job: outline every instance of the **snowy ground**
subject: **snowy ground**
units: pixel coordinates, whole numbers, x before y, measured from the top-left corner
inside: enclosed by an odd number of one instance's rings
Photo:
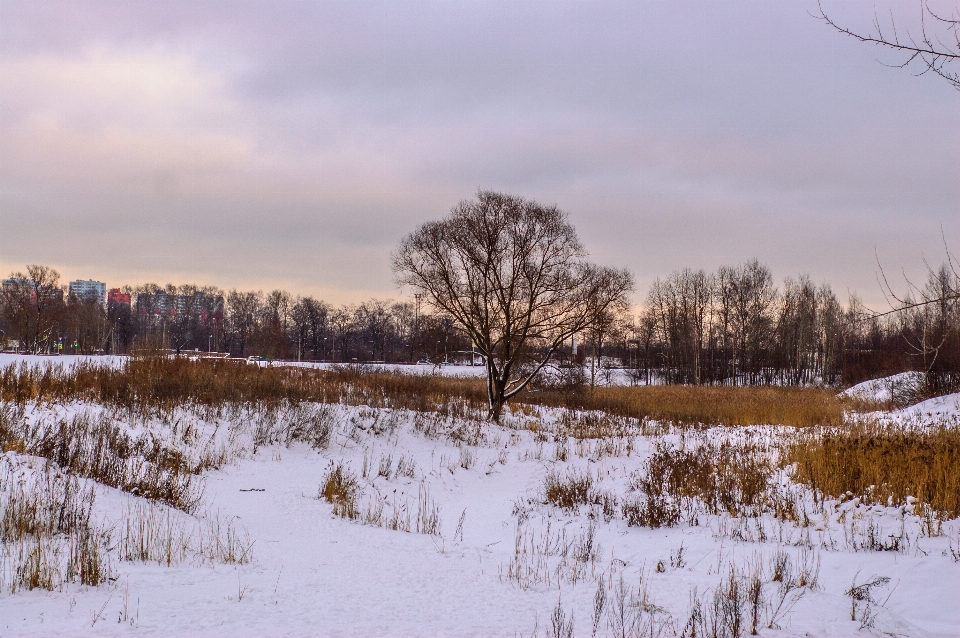
[[[503,426],[406,412],[343,406],[312,406],[333,428],[329,446],[319,450],[302,443],[254,445],[280,433],[297,414],[241,412],[216,418],[181,411],[167,419],[130,420],[131,432],[182,446],[189,455],[216,447],[232,460],[220,469],[207,471],[202,505],[193,517],[174,510],[169,515],[187,530],[231,522],[249,536],[251,562],[242,565],[188,558],[170,567],[151,562],[111,561],[116,581],[95,588],[66,583],[54,591],[0,592],[0,636],[164,635],[217,636],[528,636],[552,631],[551,616],[558,605],[578,636],[593,635],[594,600],[600,586],[609,596],[595,635],[614,635],[617,588],[622,584],[621,615],[630,616],[651,635],[680,635],[689,617],[694,593],[706,604],[731,571],[762,565],[765,596],[774,601],[778,585],[769,578],[775,553],[784,552],[796,566],[816,567],[818,586],[792,592],[793,606],[775,618],[780,630],[765,628],[774,606],[762,611],[762,636],[960,636],[960,526],[956,520],[943,523],[943,535],[930,537],[921,531],[922,520],[902,507],[866,507],[855,500],[828,503],[803,526],[768,516],[752,521],[703,514],[672,528],[629,527],[618,510],[606,517],[598,505],[565,510],[544,503],[543,480],[548,473],[590,472],[596,490],[625,503],[631,496],[630,483],[657,441],[680,442],[680,433],[642,432],[624,420],[625,436],[579,442],[551,435],[559,419],[584,417],[534,409],[509,415]],[[321,482],[335,464],[341,464],[358,478],[361,508],[381,509],[381,525],[392,519],[415,530],[407,532],[334,517],[330,503],[317,497]],[[168,510],[112,488],[98,485],[95,513],[104,528],[122,529],[132,504]],[[46,461],[9,451],[0,461],[0,479],[10,484],[42,473]],[[39,428],[86,413],[95,416],[106,413],[95,405],[32,407],[24,417]],[[852,622],[850,587],[878,576],[892,579],[876,592],[872,611]],[[704,440],[731,439],[768,443],[780,436],[778,427],[760,426],[735,430],[719,428],[704,432]],[[867,551],[861,547],[868,532],[885,539],[900,534],[907,539],[899,551]],[[419,513],[439,511],[439,534],[416,533]]]
[[[956,393],[924,400],[900,409],[868,413],[868,417],[909,427],[921,429],[935,427],[960,427],[960,393]],[[861,400],[883,402],[902,398],[905,402],[920,389],[923,378],[922,373],[914,372],[906,372],[878,379],[863,382],[847,389],[840,395]]]
[[[924,375],[919,372],[905,372],[885,377],[866,381],[855,385],[843,391],[841,395],[846,397],[868,401],[880,402],[893,401],[899,398],[907,398],[919,391],[923,383]]]
[[[54,356],[5,353],[0,353],[0,368],[25,363],[29,365],[58,365],[70,368],[78,363],[85,362],[96,363],[101,365],[120,366],[128,358],[124,356],[116,356],[108,355],[104,356],[90,355],[60,355]]]

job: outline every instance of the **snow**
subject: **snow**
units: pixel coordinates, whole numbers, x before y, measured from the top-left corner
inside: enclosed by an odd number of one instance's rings
[[[960,636],[960,570],[950,551],[960,551],[960,521],[945,522],[943,537],[919,537],[919,519],[900,507],[868,507],[855,500],[827,503],[826,513],[807,528],[767,519],[766,541],[746,541],[754,533],[729,516],[702,516],[699,524],[657,529],[628,527],[621,516],[606,521],[588,508],[567,512],[542,503],[542,480],[548,472],[588,471],[603,489],[626,497],[630,480],[658,440],[680,441],[678,433],[636,435],[602,449],[602,442],[553,441],[524,428],[532,418],[550,425],[560,416],[554,409],[508,415],[503,426],[418,417],[414,413],[335,405],[330,446],[319,451],[304,444],[252,446],[253,413],[207,421],[186,411],[168,419],[130,422],[131,431],[169,442],[181,440],[171,428],[187,424],[230,449],[233,460],[222,468],[206,472],[203,506],[195,516],[172,512],[180,520],[207,523],[232,520],[249,534],[253,562],[239,566],[199,560],[173,566],[113,561],[117,581],[96,588],[70,584],[53,591],[0,592],[0,634],[6,636],[182,635],[199,636],[517,636],[550,629],[550,615],[558,604],[574,618],[574,636],[591,636],[593,601],[599,578],[622,580],[633,592],[644,582],[651,602],[668,622],[664,635],[681,631],[688,617],[694,588],[701,597],[718,586],[733,564],[742,569],[783,549],[795,560],[818,559],[820,588],[806,593],[780,623],[781,630],[762,628],[761,636]],[[332,516],[330,503],[318,498],[318,488],[332,464],[342,463],[358,477],[365,502],[382,501],[387,511],[407,504],[415,516],[419,499],[426,489],[441,512],[439,536],[384,529]],[[518,536],[541,538],[547,533],[573,540],[594,525],[600,548],[596,562],[573,582],[571,566],[557,556],[545,556],[552,582],[517,583],[506,577]],[[849,587],[876,575],[892,578],[871,631],[850,620]],[[890,534],[906,528],[914,543],[904,552],[854,551],[845,541],[853,527],[871,522]],[[102,485],[98,487],[96,515],[107,527],[120,525],[130,504],[148,502]],[[85,411],[99,413],[100,407],[76,403],[63,406],[34,406],[26,416],[33,424],[53,423]],[[704,432],[706,438],[752,437],[756,441],[774,441],[783,429],[771,425],[739,429],[717,428]],[[385,455],[416,460],[415,476],[377,476],[378,465]],[[44,461],[9,451],[2,459],[19,473],[40,472]],[[686,559],[682,568],[669,563],[682,545]],[[956,410],[960,395],[937,400]],[[563,444],[568,452],[566,461],[556,459]]]
[[[0,368],[25,363],[29,365],[50,365],[61,366],[68,369],[79,363],[93,363],[110,366],[119,367],[127,358],[126,356],[102,355],[39,355],[0,353]]]
[[[900,410],[895,413],[908,417],[926,417],[928,420],[937,417],[941,417],[960,416],[960,392],[932,398]]]
[[[885,377],[866,381],[855,385],[842,392],[841,396],[859,400],[879,402],[891,401],[914,393],[920,388],[924,378],[922,372],[905,372]]]
[[[274,362],[273,365],[279,365],[295,367],[308,367],[322,369],[332,369],[340,367],[357,366],[364,371],[380,371],[390,373],[395,373],[419,375],[434,375],[468,377],[484,377],[487,369],[481,365],[476,366],[447,364],[441,365],[415,364],[385,363],[363,363],[359,364],[319,362]]]
[[[927,429],[941,427],[960,427],[960,393],[954,393],[920,401],[899,409],[870,412],[866,417],[915,429]],[[839,396],[868,401],[881,402],[894,401],[901,404],[909,403],[911,398],[919,391],[923,382],[923,374],[919,372],[907,372],[860,383],[845,390]]]

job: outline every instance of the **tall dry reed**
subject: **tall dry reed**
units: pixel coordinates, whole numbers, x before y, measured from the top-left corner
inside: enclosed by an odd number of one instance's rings
[[[960,516],[960,430],[945,428],[916,432],[875,423],[859,423],[847,428],[805,432],[784,448],[784,461],[795,465],[793,479],[804,483],[826,495],[836,497],[849,493],[869,502],[901,504],[911,497],[950,517]]]

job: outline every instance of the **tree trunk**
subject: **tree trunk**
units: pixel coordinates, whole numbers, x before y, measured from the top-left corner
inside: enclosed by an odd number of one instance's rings
[[[488,385],[489,401],[489,418],[496,423],[499,424],[505,400],[505,383],[499,379],[495,379]]]

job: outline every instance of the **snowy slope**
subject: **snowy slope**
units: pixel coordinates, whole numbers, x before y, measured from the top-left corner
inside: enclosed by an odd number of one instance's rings
[[[865,401],[884,402],[894,400],[898,397],[908,396],[917,392],[923,383],[923,372],[905,372],[886,377],[862,382],[853,386],[842,392],[841,396]]]

